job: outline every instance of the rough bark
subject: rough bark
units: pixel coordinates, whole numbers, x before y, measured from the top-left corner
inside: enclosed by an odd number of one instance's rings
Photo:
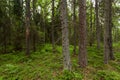
[[[62,30],[62,49],[63,57],[64,69],[71,70],[71,63],[70,58],[69,45],[69,40],[68,36],[69,38],[68,33],[69,35],[68,30],[68,26],[67,13],[67,1],[65,0],[61,0],[60,11],[61,20]]]
[[[105,18],[104,29],[104,63],[107,64],[108,64],[108,60],[110,59],[114,59],[112,48],[112,30],[111,21],[112,17],[111,12],[111,0],[105,0],[105,10],[104,8],[105,12],[104,10],[105,14]]]
[[[76,24],[76,10],[75,12],[76,8],[76,0],[73,0],[73,21],[74,33],[74,51],[73,49],[75,55],[76,53],[76,45],[77,41],[76,39],[77,35],[76,37],[76,30],[77,32],[76,27],[77,29]]]
[[[30,28],[29,30],[30,26],[30,0],[26,0],[26,55],[29,55],[30,53]]]
[[[113,52],[112,48],[113,50],[112,43],[112,0],[110,0],[109,3],[109,29],[110,27],[109,32],[110,40],[109,44],[110,54],[109,53],[110,60],[114,60],[115,59],[114,56]]]
[[[92,20],[93,22],[93,17],[91,16],[93,16],[92,12],[93,8],[93,4],[91,0],[90,3],[90,38],[89,45],[92,46],[93,42],[93,23]]]
[[[35,35],[36,29],[34,29],[32,35],[33,33],[33,50],[35,53],[36,49],[36,33]],[[35,20],[34,22],[35,16],[35,12],[36,6],[35,8],[36,0],[33,0],[33,25],[35,28]]]
[[[98,4],[98,0],[95,0],[95,6],[96,18],[96,31],[97,43],[97,48],[100,49],[100,40],[101,34],[100,36],[101,32],[99,22],[99,13],[98,15],[99,11],[98,12],[99,9]]]
[[[82,67],[86,67],[87,65],[87,57],[86,44],[86,35],[87,37],[86,30],[86,0],[79,0],[79,18],[80,22],[79,20],[80,24],[80,29],[79,27],[80,31],[79,34],[80,32],[79,37],[79,65]]]
[[[52,0],[52,42],[53,54],[55,51],[55,41],[54,38],[55,40],[54,35],[54,24],[55,26],[54,21],[54,0]]]

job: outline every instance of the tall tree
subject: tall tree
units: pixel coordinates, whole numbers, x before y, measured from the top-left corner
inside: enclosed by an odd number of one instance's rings
[[[54,17],[54,12],[55,14],[54,9],[54,0],[52,0],[52,42],[53,52],[54,54],[55,48],[55,42],[54,38],[55,40],[54,35],[54,24],[55,26],[54,22],[55,18]]]
[[[24,33],[21,33],[23,29],[23,0],[14,0],[14,8],[13,6],[14,18],[13,16],[14,19],[11,18],[13,22],[14,20],[18,23],[15,24],[15,22],[13,25],[17,26],[16,29],[16,35],[13,37],[15,38],[14,41],[14,48],[15,52],[17,50],[22,50],[22,43],[21,45],[22,41],[22,35],[20,35]]]
[[[94,2],[90,1],[90,38],[89,45],[92,46],[93,42],[93,3]]]
[[[79,0],[79,17],[80,29],[79,27],[80,31],[79,34],[80,32],[79,39],[79,65],[82,67],[86,67],[87,65],[87,57],[86,44],[86,35],[87,37],[86,30],[86,0]]]
[[[105,0],[105,10],[104,8],[105,12],[104,10],[105,14],[104,16],[105,16],[104,30],[104,63],[107,64],[108,64],[108,60],[110,59],[114,59],[112,48],[112,28],[111,21],[112,17],[111,13],[112,1],[110,0]]]
[[[26,55],[29,55],[30,53],[30,0],[26,0]]]
[[[33,3],[33,27],[34,25],[33,29],[33,33],[32,31],[33,37],[33,50],[35,53],[36,49],[36,29],[35,25],[36,27],[35,22],[35,18],[36,8],[36,4],[37,0],[33,0],[32,3],[33,1],[32,5]]]
[[[100,37],[101,33],[101,32],[99,24],[99,14],[97,13],[99,13],[98,9],[99,11],[98,0],[95,0],[95,6],[96,18],[96,31],[97,43],[97,48],[100,49],[100,39],[101,35]]]
[[[68,30],[68,25],[67,20],[68,22],[67,17],[67,1],[65,0],[61,0],[60,7],[60,14],[61,18],[62,32],[62,46],[63,50],[62,48],[63,57],[64,69],[70,70],[71,68],[70,54],[69,49],[69,40],[68,36],[69,38],[68,33],[69,35]]]
[[[76,24],[76,0],[73,0],[73,21],[74,33],[74,54],[76,54],[76,42],[77,44],[76,40],[76,36],[77,38],[76,33],[76,27],[77,29]]]
[[[112,26],[113,28],[112,23],[112,0],[110,0],[109,3],[109,29],[110,27],[109,31],[109,35],[110,39],[109,43],[110,55],[109,53],[110,60],[114,60],[115,59],[114,56],[113,52],[112,39]]]

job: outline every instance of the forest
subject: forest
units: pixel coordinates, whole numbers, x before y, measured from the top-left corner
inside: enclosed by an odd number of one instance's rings
[[[0,80],[120,80],[120,0],[0,0]]]

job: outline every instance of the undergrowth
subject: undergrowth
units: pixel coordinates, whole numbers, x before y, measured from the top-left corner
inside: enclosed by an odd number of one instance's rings
[[[88,66],[85,68],[79,68],[78,61],[78,56],[73,54],[73,46],[70,46],[71,59],[72,65],[72,71],[63,70],[63,63],[62,54],[62,50],[61,46],[56,46],[56,53],[53,54],[52,51],[52,45],[48,44],[46,46],[40,50],[36,52],[32,52],[30,57],[26,57],[24,54],[24,52],[16,52],[8,54],[0,54],[0,80],[120,80],[120,55],[118,51],[114,51],[116,59],[114,61],[110,61],[108,65],[105,65],[103,62],[103,51],[102,49],[98,50],[97,49],[95,46],[91,47],[88,47],[87,51],[88,53]],[[117,49],[115,45],[114,44],[114,48]],[[118,48],[118,45],[117,46]]]

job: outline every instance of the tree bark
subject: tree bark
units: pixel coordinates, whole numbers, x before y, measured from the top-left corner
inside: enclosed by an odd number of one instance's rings
[[[110,52],[109,57],[110,55],[110,60],[114,60],[115,59],[114,56],[113,52],[112,39],[112,0],[110,0],[109,3],[109,19],[110,17],[109,22],[109,28],[110,26],[109,33],[110,39],[109,46]]]
[[[54,38],[55,40],[54,35],[54,24],[55,26],[54,21],[54,0],[52,0],[52,42],[53,54],[55,51],[55,41]]]
[[[70,58],[69,45],[69,38],[68,33],[69,35],[68,30],[68,26],[67,13],[67,1],[65,0],[61,0],[60,11],[61,20],[62,28],[62,46],[63,50],[62,48],[63,57],[64,69],[71,70],[71,63]]]
[[[77,44],[76,36],[77,38],[76,33],[76,27],[77,29],[76,24],[76,0],[73,0],[73,21],[74,33],[74,51],[73,49],[75,55],[76,53],[76,42]]]
[[[30,0],[26,0],[26,55],[30,56],[29,55],[30,53],[30,28],[29,30],[30,26]]]
[[[93,3],[94,2],[90,1],[90,38],[89,45],[92,46],[93,42],[93,12],[92,14],[93,8]]]
[[[79,0],[79,15],[80,29],[79,42],[79,65],[82,67],[86,67],[87,65],[87,56],[86,43],[87,34],[86,33],[86,0]]]
[[[33,23],[34,29],[32,35],[33,33],[33,50],[35,53],[36,49],[36,31],[35,18],[35,14],[36,6],[35,5],[37,0],[33,0]]]
[[[113,60],[114,58],[112,48],[112,28],[111,23],[112,25],[111,19],[112,21],[111,8],[111,4],[112,6],[111,1],[112,0],[105,0],[105,10],[104,8],[105,12],[105,20],[104,27],[105,25],[104,32],[104,63],[107,64],[108,64],[108,60],[111,59]]]
[[[99,22],[99,16],[98,11],[99,13],[98,9],[99,11],[98,6],[98,0],[95,0],[95,6],[96,18],[96,31],[97,43],[97,48],[100,49],[100,38],[101,36],[100,37],[101,32]]]

